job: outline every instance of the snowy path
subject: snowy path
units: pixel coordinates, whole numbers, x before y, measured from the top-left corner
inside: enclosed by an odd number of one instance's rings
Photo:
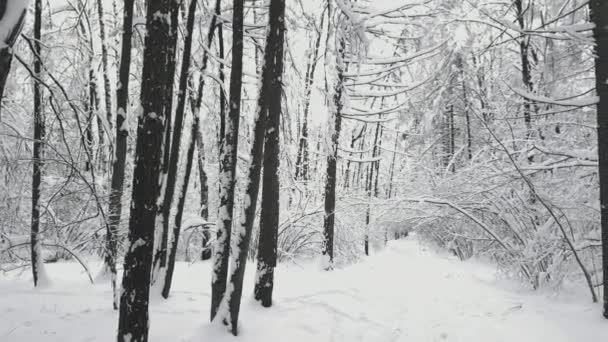
[[[527,342],[608,341],[608,323],[600,317],[600,306],[585,303],[588,298],[577,298],[570,302],[523,290],[510,289],[495,280],[493,268],[475,263],[463,263],[446,256],[431,252],[414,240],[392,242],[386,250],[357,265],[332,272],[324,272],[310,265],[304,267],[292,266],[278,270],[276,302],[272,309],[261,309],[248,298],[244,300],[241,318],[241,341],[363,341],[367,342],[414,341],[490,342],[507,341]],[[10,279],[0,275],[0,341],[113,341],[117,315],[109,307],[110,295],[106,284],[88,285],[83,275],[71,264],[50,265],[49,272],[55,283],[49,289],[33,291],[25,275],[20,280]],[[168,302],[155,297],[151,306],[151,341],[237,341],[230,336],[206,324],[209,304],[209,265],[198,263],[191,265],[181,264],[177,269],[175,291]],[[249,264],[246,289],[251,289],[252,268]]]

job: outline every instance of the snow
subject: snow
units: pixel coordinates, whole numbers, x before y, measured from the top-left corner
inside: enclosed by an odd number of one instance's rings
[[[602,341],[608,339],[608,328],[598,305],[588,303],[587,294],[569,289],[556,298],[552,293],[526,290],[497,276],[494,268],[480,261],[459,262],[455,257],[436,252],[410,236],[406,240],[388,242],[388,247],[358,264],[329,272],[323,271],[312,261],[297,265],[279,265],[276,271],[275,304],[271,309],[263,308],[251,298],[256,267],[249,267],[245,280],[245,298],[242,304],[239,341],[364,341],[368,342],[405,341],[484,341],[553,342]],[[115,341],[117,316],[111,305],[111,290],[104,284],[90,285],[80,274],[79,266],[71,263],[55,263],[46,266],[54,281],[52,287],[33,290],[29,272],[0,276],[0,341]],[[208,324],[211,262],[177,264],[173,295],[167,300],[155,297],[151,301],[150,341],[235,341],[222,324]]]

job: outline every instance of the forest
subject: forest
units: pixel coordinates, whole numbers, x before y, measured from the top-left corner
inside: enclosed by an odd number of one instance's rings
[[[607,0],[0,0],[0,341],[234,341],[234,335],[244,341],[597,341],[608,339],[608,23]]]

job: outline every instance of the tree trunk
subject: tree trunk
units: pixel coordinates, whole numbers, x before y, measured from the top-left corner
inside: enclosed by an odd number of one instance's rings
[[[213,253],[213,270],[211,304],[211,322],[215,318],[226,289],[230,246],[230,239],[233,213],[236,167],[238,147],[238,136],[241,104],[243,60],[243,38],[244,0],[233,0],[233,19],[232,23],[233,31],[232,64],[230,82],[229,112],[226,120],[225,135],[221,149],[219,178],[220,188],[219,198],[220,202],[218,214],[217,235]]]
[[[223,59],[223,37],[221,31],[221,27],[222,23],[217,24],[217,19],[220,15],[221,0],[217,0],[215,7],[215,15],[212,19],[209,28],[207,36],[207,48],[203,53],[201,72],[197,94],[191,94],[191,109],[196,120],[198,120],[200,125],[200,109],[202,104],[202,100],[204,85],[204,74],[207,69],[208,61],[208,51],[210,50],[216,28],[217,26],[219,32],[220,58]],[[198,167],[201,186],[200,193],[201,209],[200,216],[207,221],[209,209],[207,176],[205,169],[205,157],[203,137],[199,128],[196,132],[196,143],[198,146]],[[210,237],[210,233],[205,226],[202,233],[202,245],[201,260],[207,260],[211,258],[211,250],[208,244]],[[223,130],[225,103],[224,91],[220,88],[220,119],[221,123],[220,132],[220,136],[224,134]],[[223,85],[224,76],[223,73],[223,64],[220,63],[220,79]]]
[[[391,198],[393,194],[393,182],[395,167],[396,157],[398,144],[399,134],[397,131],[395,134],[395,140],[393,150],[392,160],[391,161],[389,175],[389,181],[388,183],[389,187],[388,191],[387,198]]]
[[[520,56],[522,67],[522,80],[524,85],[529,92],[533,92],[533,86],[531,76],[531,65],[528,57],[529,49],[529,37],[526,35],[521,38],[519,43],[520,47]],[[524,120],[527,130],[526,135],[526,139],[530,139],[532,130],[531,123],[531,103],[529,99],[524,99]],[[525,30],[524,14],[522,0],[514,0],[514,3],[517,17],[517,21],[521,30]]]
[[[120,223],[122,210],[122,199],[124,184],[127,148],[128,129],[126,121],[129,103],[129,80],[130,76],[132,25],[133,27],[133,10],[134,0],[125,0],[124,4],[123,23],[123,31],[119,77],[117,89],[116,144],[115,142],[116,156],[113,166],[109,210],[110,229],[108,233],[111,234],[107,239],[105,263],[111,274],[111,279],[114,296],[114,308],[117,309],[118,301],[116,289],[116,281],[117,245],[118,245],[117,234]]]
[[[160,205],[159,212],[160,216],[161,240],[154,258],[154,282],[157,275],[161,274],[160,269],[166,268],[169,233],[169,218],[174,190],[175,180],[175,174],[171,172],[173,160],[174,145],[177,144],[177,150],[179,150],[179,140],[175,140],[177,134],[181,138],[182,123],[177,117],[172,125],[173,92],[176,63],[176,55],[177,39],[179,23],[179,1],[173,1],[171,7],[170,16],[169,47],[170,51],[167,63],[168,73],[169,77],[164,81],[168,90],[165,96],[165,102],[167,117],[167,125],[165,129],[163,152],[163,174],[161,180],[162,186],[165,190],[160,196],[159,201]],[[169,193],[172,198],[166,198]],[[173,131],[173,141],[171,136]]]
[[[178,100],[176,112],[174,133],[172,141],[168,180],[166,187],[165,200],[163,207],[167,213],[171,207],[173,197],[176,183],[181,141],[181,133],[185,111],[190,65],[192,43],[197,0],[190,0],[188,15],[186,32],[178,94]],[[167,269],[165,274],[162,295],[164,298],[168,298],[174,269],[180,232],[182,216],[192,163],[192,157],[195,146],[196,131],[193,131],[188,151],[188,166],[185,173],[183,185],[178,198],[179,202],[172,232],[172,241],[167,262]],[[164,219],[169,220],[168,212]]]
[[[282,86],[284,37],[285,27],[284,20],[285,0],[272,0],[269,15],[269,32],[266,53],[271,55],[270,57],[266,56],[266,64],[275,61],[269,80],[268,111],[268,117],[264,150],[264,167],[262,203],[257,259],[257,274],[254,292],[255,299],[259,301],[265,307],[270,307],[272,303],[272,294],[274,286],[274,270],[277,260],[277,243],[279,223],[280,201],[279,169],[280,163],[280,142],[279,131],[281,115],[281,96],[273,96],[269,94],[279,94],[283,93]]]
[[[104,95],[106,113],[107,127],[108,131],[106,133],[108,138],[108,142],[112,140],[111,134],[113,117],[112,112],[112,108],[111,91],[109,75],[109,66],[107,44],[104,19],[103,0],[97,0],[97,8],[99,23],[100,37],[100,41],[102,52],[102,63],[104,86]],[[112,156],[111,149],[107,150],[111,152],[108,155],[108,161],[101,159],[101,168],[105,174],[106,167],[105,163],[112,161]],[[110,242],[106,243],[110,245]]]
[[[34,56],[34,71],[36,75],[34,82],[34,135],[33,152],[32,197],[31,228],[31,263],[34,286],[38,286],[40,280],[43,273],[43,262],[41,254],[41,243],[39,238],[40,216],[41,178],[43,163],[43,140],[45,136],[45,122],[42,105],[42,92],[40,86],[41,69],[42,65],[40,58],[41,54],[41,17],[42,5],[41,0],[35,0],[34,37],[34,48],[36,56]]]
[[[343,61],[345,53],[345,42],[343,37],[339,38],[337,57],[337,81],[335,86],[333,99],[335,108],[334,114],[334,123],[333,132],[331,138],[331,149],[328,153],[327,158],[327,164],[324,208],[325,212],[324,219],[324,237],[322,249],[323,261],[325,270],[333,270],[334,244],[335,208],[336,198],[336,183],[337,163],[339,139],[342,119],[341,115],[343,106],[343,86],[344,78]]]
[[[596,25],[593,31],[596,43],[595,50],[596,57],[595,62],[596,84],[596,89],[599,100],[597,107],[598,137],[599,171],[600,185],[600,203],[601,223],[603,278],[603,316],[608,319],[608,2],[601,0],[591,0],[589,4],[592,22]]]
[[[269,22],[262,71],[262,83],[258,100],[258,112],[255,122],[254,135],[252,144],[247,187],[241,221],[237,228],[233,249],[236,267],[231,270],[230,281],[233,290],[227,293],[231,328],[234,336],[238,335],[238,319],[242,294],[243,280],[256,211],[262,163],[271,167],[265,172],[264,181],[265,189],[274,193],[273,200],[267,198],[271,193],[266,194],[266,200],[262,203],[269,206],[262,208],[262,212],[260,232],[264,245],[271,249],[278,227],[278,203],[272,203],[278,200],[278,162],[277,158],[280,116],[281,112],[281,96],[274,94],[281,94],[282,88],[281,78],[283,67],[284,17],[285,5],[284,0],[271,0],[269,8]],[[272,267],[273,251],[264,250],[264,261],[270,261],[268,267]],[[268,156],[264,156],[264,148],[273,145]],[[267,281],[269,273],[264,273],[264,277]],[[276,252],[273,257],[276,261]]]
[[[157,201],[160,190],[159,181],[162,145],[168,108],[164,102],[170,91],[167,80],[173,77],[167,64],[173,54],[170,37],[169,21],[162,19],[169,16],[174,0],[149,0],[146,21],[147,34],[145,39],[144,58],[141,91],[141,104],[143,111],[138,120],[136,151],[129,225],[129,246],[124,262],[118,333],[118,341],[148,341],[148,313],[149,294],[154,240],[154,232],[157,210]]]

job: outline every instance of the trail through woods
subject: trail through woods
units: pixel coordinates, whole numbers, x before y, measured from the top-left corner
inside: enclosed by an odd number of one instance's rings
[[[316,263],[278,267],[275,307],[264,309],[253,303],[252,294],[243,303],[239,341],[409,341],[413,342],[424,341],[515,341],[519,342],[604,341],[608,339],[608,325],[597,313],[600,307],[585,303],[584,292],[563,291],[560,297],[554,298],[547,291],[533,292],[498,277],[493,267],[475,261],[461,262],[449,255],[438,253],[411,237],[404,240],[389,242],[388,247],[358,264],[330,272],[321,271]],[[0,276],[0,341],[114,341],[117,312],[112,310],[109,299],[111,295],[106,284],[91,285],[75,263],[48,264],[49,274],[53,275],[52,284],[45,288],[33,291],[29,271],[16,278]],[[168,301],[152,298],[150,334],[152,341],[237,341],[219,327],[200,324],[208,316],[210,262],[178,263],[175,276],[175,290]],[[248,267],[244,289],[252,292],[254,267]]]

